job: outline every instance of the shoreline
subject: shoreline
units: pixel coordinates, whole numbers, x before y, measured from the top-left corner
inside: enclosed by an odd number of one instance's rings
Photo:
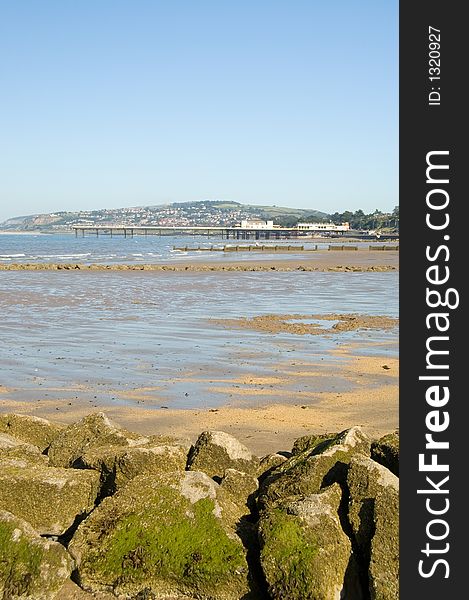
[[[398,252],[386,252],[373,250],[359,251],[346,250],[335,252],[324,250],[314,252],[314,258],[310,255],[300,258],[289,258],[281,259],[269,257],[243,260],[222,260],[215,262],[209,262],[201,260],[154,263],[106,263],[56,263],[26,262],[0,263],[0,271],[88,271],[142,271],[163,272],[254,271],[303,271],[376,272],[399,271],[399,259]]]
[[[15,412],[43,417],[56,422],[71,423],[92,412],[102,411],[123,427],[145,435],[153,434],[170,435],[186,438],[192,443],[202,430],[221,430],[231,434],[260,456],[282,449],[289,452],[295,439],[307,434],[337,432],[358,424],[372,437],[378,437],[398,427],[398,395],[399,358],[354,356],[351,348],[335,351],[348,359],[345,369],[338,369],[337,374],[342,370],[350,384],[349,390],[343,391],[329,389],[295,397],[294,401],[265,404],[263,394],[259,395],[260,403],[245,405],[240,394],[237,405],[223,405],[216,408],[203,407],[187,409],[161,408],[138,405],[131,406],[102,404],[92,407],[85,401],[69,403],[68,400],[53,399],[37,402],[10,399],[3,397],[0,402],[0,413]]]

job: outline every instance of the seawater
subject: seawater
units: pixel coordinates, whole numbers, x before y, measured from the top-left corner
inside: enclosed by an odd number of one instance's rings
[[[17,262],[37,262],[66,263],[73,262],[86,264],[93,263],[156,263],[180,260],[202,260],[206,261],[235,260],[250,260],[265,257],[267,253],[239,252],[209,252],[205,251],[187,252],[175,250],[173,246],[195,248],[209,248],[213,246],[221,248],[226,245],[256,245],[254,240],[222,240],[220,236],[180,236],[138,235],[125,237],[121,235],[97,235],[88,234],[84,237],[67,234],[0,234],[0,263],[7,264]],[[317,244],[305,239],[298,240],[258,241],[264,245],[303,245],[305,249],[314,248]],[[275,259],[305,257],[290,250],[288,253],[275,252]],[[327,248],[330,243],[343,243],[326,240],[318,244],[318,249]],[[369,243],[361,242],[351,244],[368,247]],[[310,252],[307,257],[314,259],[316,253]]]

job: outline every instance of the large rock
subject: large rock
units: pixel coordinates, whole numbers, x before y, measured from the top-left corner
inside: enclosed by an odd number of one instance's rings
[[[317,434],[306,435],[296,439],[292,448],[292,455],[297,455],[306,451],[312,451],[321,444],[335,438],[338,434],[336,431],[335,433]]]
[[[249,514],[256,507],[256,498],[259,485],[257,478],[253,476],[235,469],[227,469],[220,483],[220,490],[227,494],[234,504],[240,507],[243,513]]]
[[[0,510],[0,597],[6,600],[51,600],[57,596],[60,589],[72,571],[73,561],[63,546],[56,542],[41,538],[30,524],[8,512]]]
[[[357,456],[351,459],[347,480],[350,497],[349,504],[349,520],[365,564],[369,564],[369,577],[370,595],[372,599],[387,600],[395,600],[399,595],[399,479],[390,471],[370,458]]]
[[[360,427],[354,427],[338,434],[300,453],[293,456],[278,467],[262,481],[259,496],[259,507],[273,506],[288,499],[292,500],[302,496],[318,493],[321,489],[335,482],[345,483],[348,464],[353,455],[360,454],[369,456],[370,448],[370,440],[362,431]]]
[[[77,563],[80,586],[89,591],[113,591],[126,597],[171,598],[185,595],[202,600],[236,600],[260,597],[250,595],[248,568],[244,547],[234,530],[233,514],[237,512],[220,492],[220,486],[202,472],[161,473],[150,478],[144,475],[136,477],[112,497],[106,498],[88,518],[80,524],[69,546],[69,550]]]
[[[287,460],[286,456],[276,453],[265,456],[261,458],[257,472],[258,477],[260,480],[265,479],[265,477],[282,464]]]
[[[25,460],[29,462],[47,465],[48,463],[48,457],[42,453],[38,447],[28,443],[23,442],[14,437],[7,434],[0,434],[0,459],[14,459]]]
[[[0,433],[0,452],[6,449],[9,449],[24,445],[24,442],[8,434],[2,433]]]
[[[399,476],[399,433],[398,431],[388,434],[371,444],[371,457],[376,461],[389,469],[397,476]]]
[[[48,467],[42,464],[16,458],[0,458],[0,509],[6,510],[27,521],[41,534],[56,535],[62,535],[74,522],[77,517],[90,511],[94,506],[99,487],[99,474],[94,471],[54,468]]]
[[[87,452],[92,449],[104,446],[113,446],[130,447],[143,445],[149,442],[148,438],[126,430],[115,424],[103,413],[95,413],[87,416],[78,422],[67,427],[52,441],[48,453],[51,466],[61,467],[73,467],[78,460]]]
[[[187,463],[187,470],[202,471],[211,477],[215,477],[222,478],[226,469],[232,468],[247,473],[255,475],[259,466],[259,459],[253,455],[249,449],[232,436],[224,432],[218,431],[206,431],[201,434],[194,445],[190,450]]]
[[[259,534],[261,546],[261,564],[267,583],[270,596],[273,600],[337,600],[342,597],[345,576],[351,555],[351,544],[342,529],[338,515],[338,511],[341,500],[341,490],[338,484],[334,484],[320,493],[309,495],[301,499],[262,512],[259,523]]]
[[[6,449],[0,449],[0,462],[4,460],[10,460],[24,462],[28,464],[36,464],[44,466],[48,466],[48,457],[40,452],[37,447],[27,444],[17,446]]]
[[[45,451],[56,436],[63,430],[65,426],[61,424],[51,423],[50,421],[38,417],[18,414],[6,414],[0,416],[0,433],[6,433],[22,441],[39,447],[41,451]]]
[[[79,466],[97,470],[101,473],[101,496],[111,495],[120,489],[129,481],[135,477],[145,473],[149,476],[163,472],[184,471],[187,457],[186,449],[180,446],[164,444],[155,446],[151,445],[142,447],[126,447],[106,446],[90,450],[81,457]]]

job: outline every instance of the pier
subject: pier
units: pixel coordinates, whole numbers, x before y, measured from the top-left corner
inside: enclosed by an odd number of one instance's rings
[[[106,226],[76,225],[72,227],[77,237],[80,233],[83,238],[85,234],[92,235],[107,235],[111,236],[118,235],[122,235],[125,237],[132,237],[135,235],[167,235],[202,235],[208,238],[215,236],[219,236],[223,239],[247,240],[252,239],[258,240],[283,239],[304,236],[306,232],[293,228],[274,227],[272,228],[249,228],[221,226],[136,226],[124,225]]]
[[[365,240],[398,240],[398,235],[387,235],[380,238],[376,235],[358,234],[352,235],[352,232],[340,232],[334,229],[317,231],[303,229],[296,227],[284,227],[274,226],[269,228],[265,227],[213,226],[208,225],[200,226],[143,226],[121,225],[75,225],[71,227],[75,232],[75,236],[93,235],[97,236],[102,235],[132,237],[138,235],[146,236],[151,235],[164,236],[187,235],[211,237],[219,236],[223,239],[246,240],[272,240],[306,238],[314,237],[318,234],[326,233],[328,238],[336,238],[353,237]]]

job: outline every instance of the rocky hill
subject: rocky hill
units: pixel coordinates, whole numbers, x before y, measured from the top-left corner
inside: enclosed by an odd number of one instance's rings
[[[51,213],[20,216],[9,219],[0,224],[0,229],[8,231],[68,231],[75,224],[98,225],[159,226],[224,225],[232,226],[242,219],[260,218],[264,220],[273,219],[275,223],[289,225],[295,223],[299,220],[310,218],[319,219],[327,218],[328,214],[312,209],[300,209],[272,206],[257,206],[225,201],[200,201],[194,202],[175,203],[157,206],[146,206],[73,212],[64,211]]]

